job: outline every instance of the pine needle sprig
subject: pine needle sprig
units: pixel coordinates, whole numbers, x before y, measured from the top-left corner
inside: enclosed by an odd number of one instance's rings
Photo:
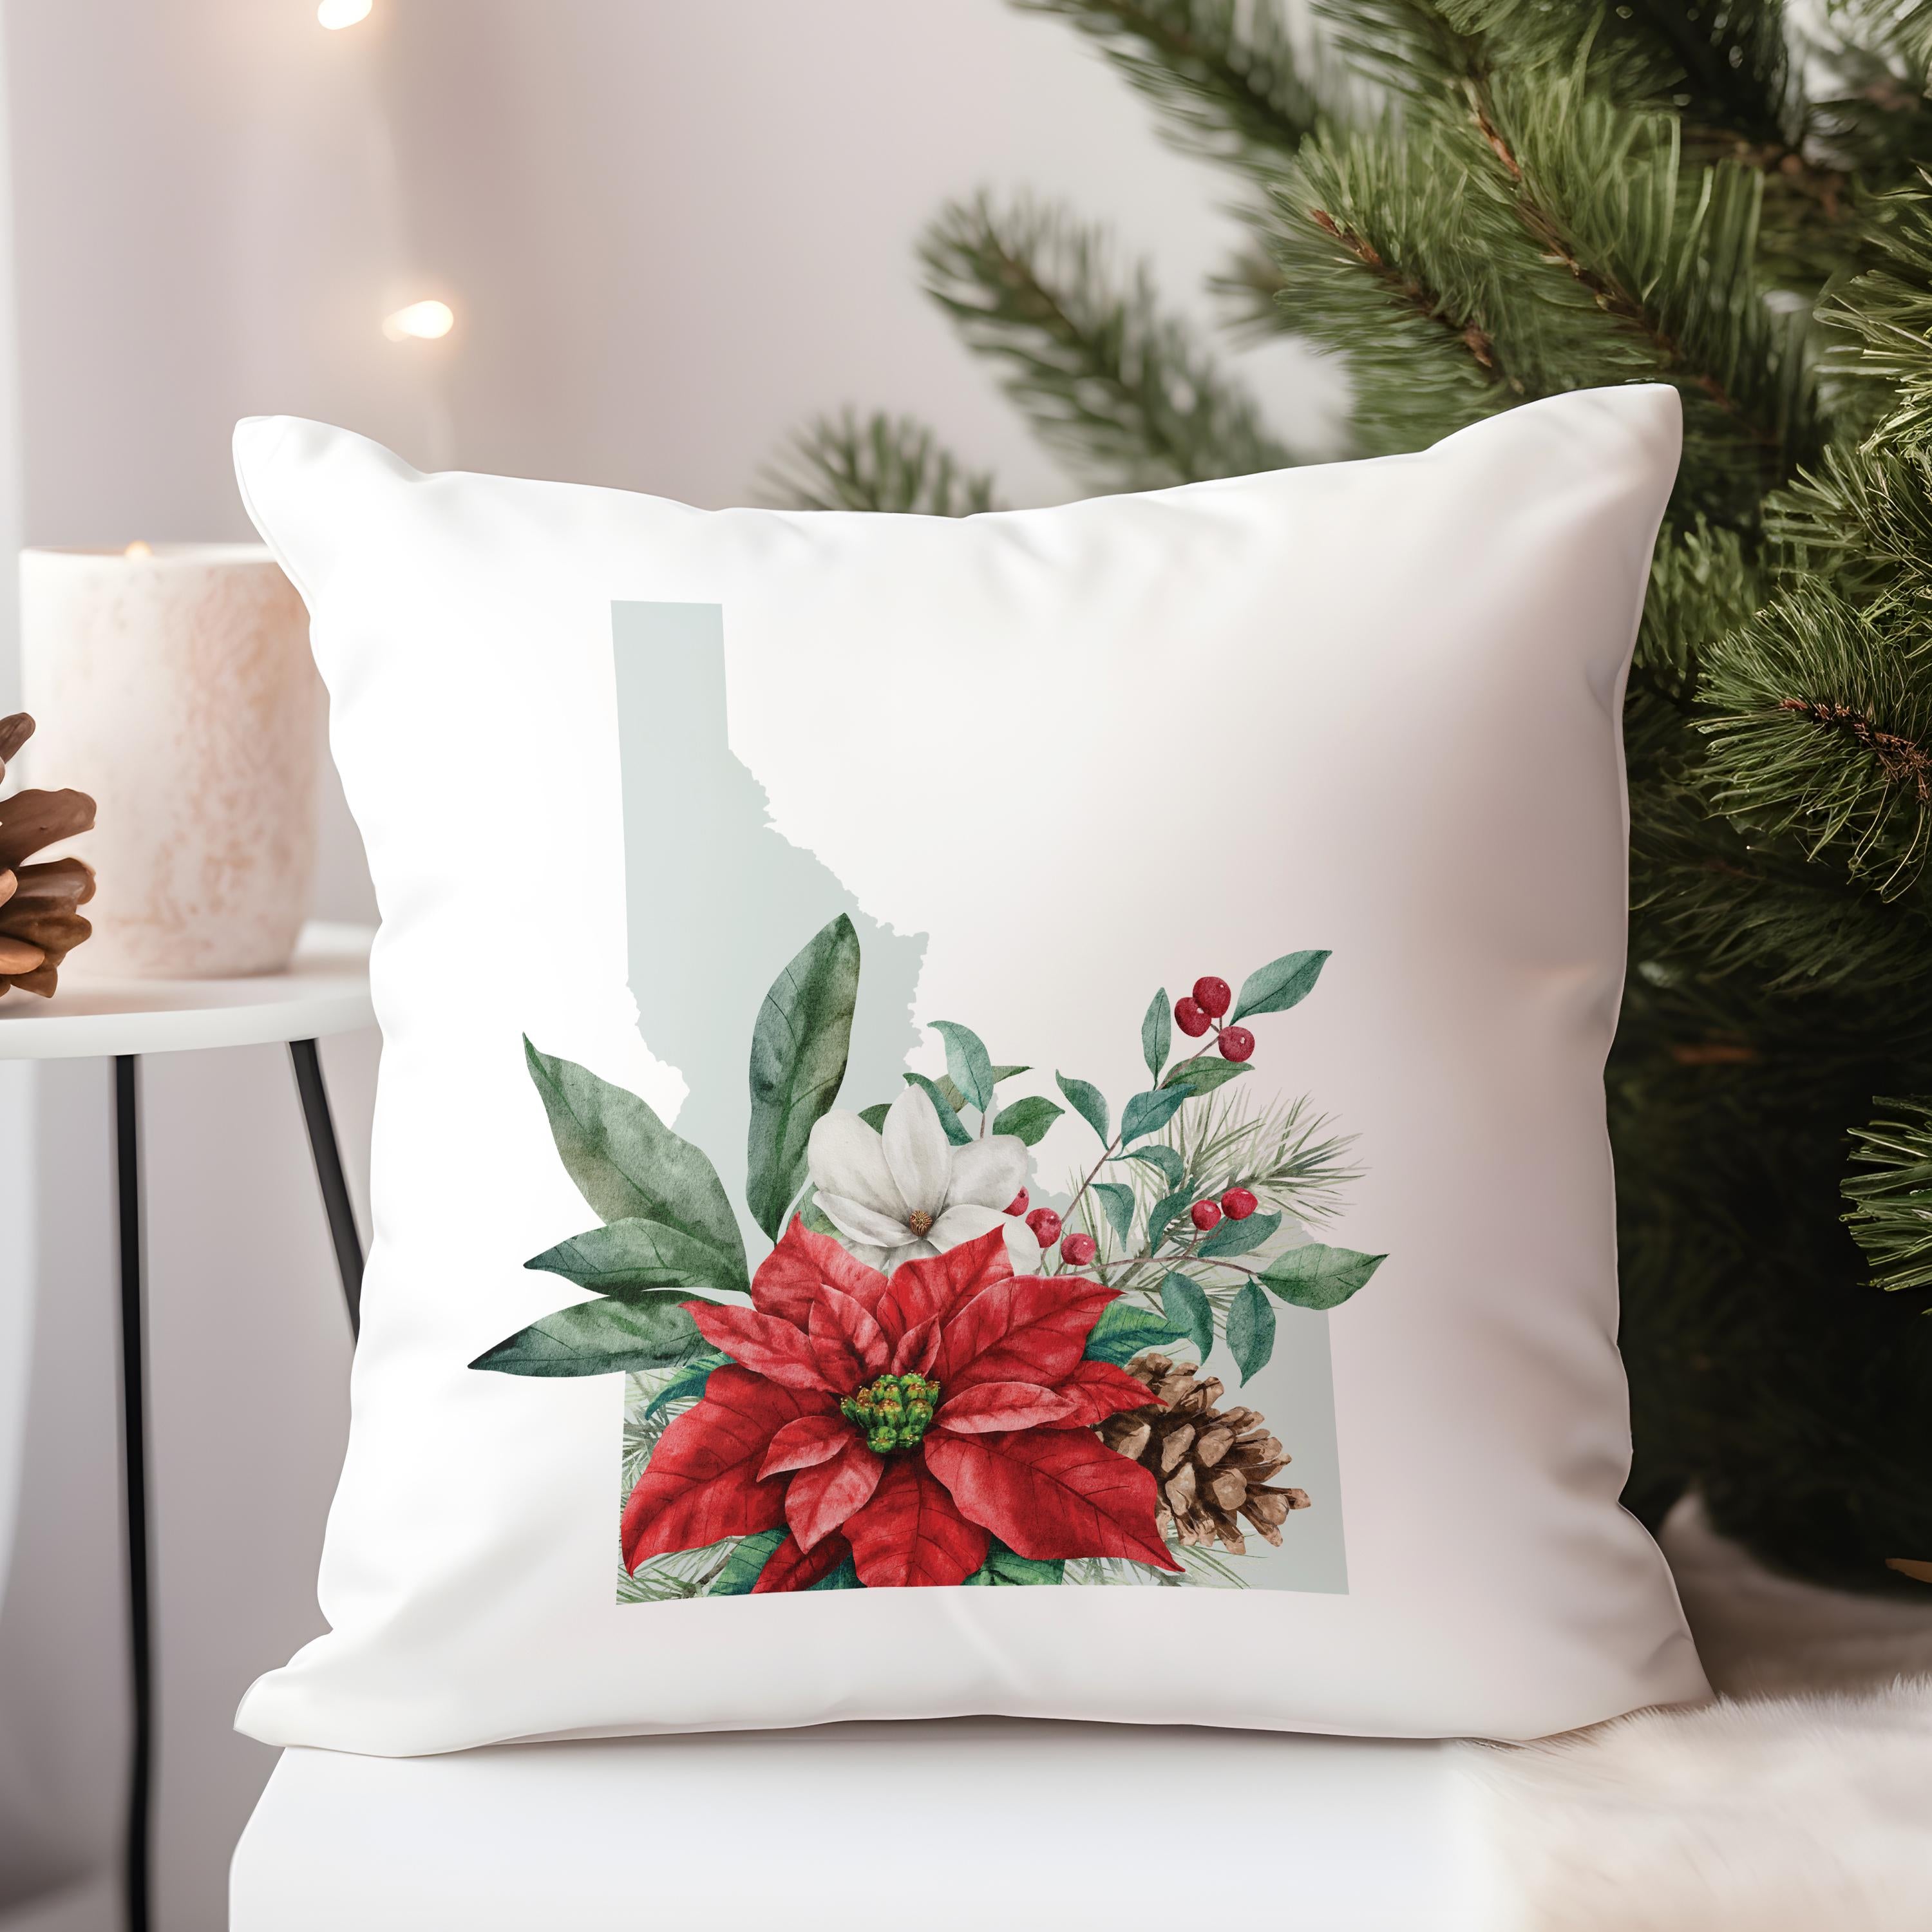
[[[1322,116],[1324,99],[1339,84],[1299,54],[1276,0],[1012,0],[1018,10],[1060,16],[1100,46],[1108,60],[1159,110],[1170,139],[1181,148],[1268,177],[1280,170]]]
[[[1004,366],[1004,388],[1045,442],[1093,482],[1115,489],[1146,488],[1280,468],[1297,459],[1265,427],[1258,406],[1245,387],[1222,370],[1190,326],[1160,308],[1146,266],[1119,270],[1102,230],[1026,196],[1002,208],[984,195],[948,206],[926,232],[920,248],[928,290],[973,350]]]
[[[1851,878],[1873,884],[1888,898],[1917,879],[1932,835],[1932,637],[1925,611],[1910,609],[1894,598],[1855,604],[1827,579],[1793,579],[1750,622],[1713,647],[1705,696],[1722,715],[1700,727],[1711,738],[1711,794],[1716,807],[1734,819],[1794,836],[1813,861],[1835,852]]]
[[[1932,1101],[1920,1099],[1880,1100],[1887,1114],[1854,1131],[1851,1165],[1841,1190],[1851,1208],[1844,1217],[1874,1270],[1874,1285],[1893,1292],[1917,1292],[1932,1287]]]
[[[911,417],[876,412],[862,418],[849,407],[836,416],[820,416],[799,430],[761,479],[768,500],[788,507],[812,510],[843,510],[959,517],[1000,508],[991,472],[970,469],[942,446],[934,431]]]

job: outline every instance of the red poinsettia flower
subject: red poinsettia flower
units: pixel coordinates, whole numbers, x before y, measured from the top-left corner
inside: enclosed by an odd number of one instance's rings
[[[788,1529],[754,1586],[758,1592],[806,1589],[850,1556],[867,1587],[958,1585],[981,1567],[992,1536],[1031,1559],[1110,1556],[1178,1569],[1156,1526],[1156,1486],[1145,1468],[1104,1446],[1092,1431],[1107,1416],[1148,1404],[1147,1387],[1117,1366],[1082,1359],[1089,1332],[1116,1292],[1087,1279],[1014,1275],[1001,1229],[883,1275],[795,1219],[752,1283],[752,1308],[686,1304],[705,1340],[733,1359],[711,1373],[703,1399],[668,1426],[627,1503],[622,1526],[626,1562],[782,1527]]]

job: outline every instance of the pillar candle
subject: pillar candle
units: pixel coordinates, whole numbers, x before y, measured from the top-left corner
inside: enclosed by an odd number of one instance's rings
[[[21,559],[24,704],[38,722],[28,771],[34,784],[76,787],[96,799],[98,814],[84,855],[97,869],[94,938],[72,957],[74,974],[163,978],[230,976],[274,972],[286,965],[310,907],[314,876],[317,778],[323,708],[302,602],[266,548],[243,544],[153,545],[136,542],[123,550],[27,550]]]

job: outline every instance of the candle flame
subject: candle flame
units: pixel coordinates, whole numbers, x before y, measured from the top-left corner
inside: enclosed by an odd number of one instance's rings
[[[411,304],[389,315],[382,323],[384,335],[394,342],[411,339],[427,340],[436,340],[448,334],[454,323],[454,314],[449,305],[439,300],[424,300]]]
[[[152,556],[154,554],[152,544],[144,540],[136,539],[127,544],[123,553],[124,556],[130,558],[142,558]]]

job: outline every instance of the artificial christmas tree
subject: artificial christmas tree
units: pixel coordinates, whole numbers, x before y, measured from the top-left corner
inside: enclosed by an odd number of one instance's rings
[[[1240,182],[1254,240],[1218,284],[1237,328],[1283,331],[1346,356],[1356,454],[1413,450],[1494,412],[1562,390],[1630,381],[1670,382],[1684,404],[1684,469],[1659,548],[1626,711],[1634,847],[1630,986],[1610,1078],[1637,1459],[1629,1500],[1651,1520],[1694,1484],[1720,1526],[1785,1568],[1858,1587],[1912,1588],[1886,1562],[1932,1547],[1932,8],[1922,0],[1822,0],[1799,20],[1777,0],[1329,0],[1303,46],[1270,0],[1016,0],[1090,34],[1188,147],[1225,165]],[[927,288],[1081,482],[1118,490],[1245,472],[1295,460],[1192,330],[1162,311],[1145,272],[1117,273],[1102,236],[1065,212],[980,196],[943,211],[921,250]],[[784,493],[796,501],[956,514],[992,504],[995,487],[905,418],[847,417],[808,428],[789,454]]]

